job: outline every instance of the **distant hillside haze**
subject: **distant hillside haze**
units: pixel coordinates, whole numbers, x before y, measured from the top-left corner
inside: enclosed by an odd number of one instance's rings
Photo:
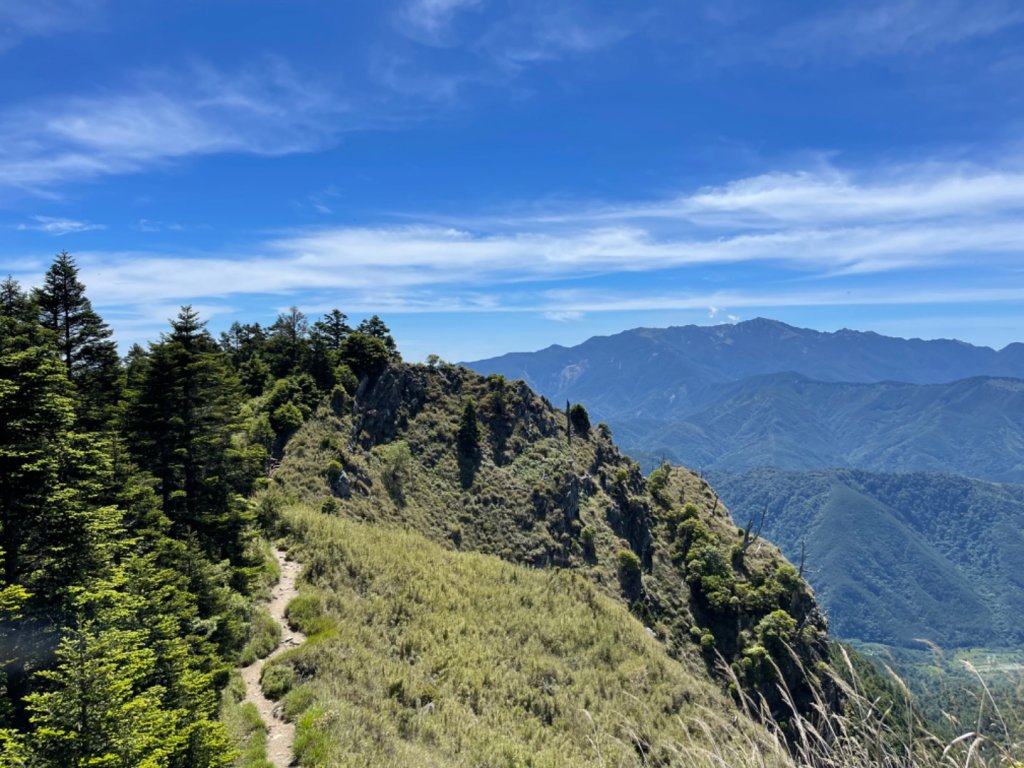
[[[680,419],[614,419],[612,423],[620,440],[650,462],[664,459],[697,467],[737,470],[763,466],[809,469],[852,467],[881,471],[946,471],[1005,482],[1024,482],[1024,380],[1000,378],[973,378],[945,384],[918,385],[888,382],[865,384],[819,382],[793,374],[772,374],[718,386],[718,400]]]
[[[711,473],[710,479],[740,524],[767,509],[764,531],[794,562],[800,559],[802,541],[806,548],[806,573],[828,613],[832,630],[840,637],[910,646],[920,637],[947,647],[988,645],[1013,647],[1024,643],[1024,573],[1024,486],[992,483],[941,473],[892,474],[844,470],[803,472],[761,469],[740,473]]]
[[[631,329],[611,336],[596,336],[574,347],[552,346],[536,352],[514,353],[465,364],[483,374],[497,373],[523,380],[552,398],[563,394],[583,400],[588,394],[593,409],[617,413],[637,408],[635,397],[662,389],[682,398],[708,384],[735,381],[761,374],[794,372],[819,381],[863,383],[889,381],[923,384],[945,383],[977,376],[1024,377],[1024,343],[1013,343],[999,351],[954,340],[904,339],[845,329],[834,332],[797,328],[775,320],[759,318],[734,324]],[[605,384],[613,381],[616,387],[606,392]]]
[[[890,471],[948,471],[1004,482],[1024,482],[1024,354],[1024,344],[1014,343],[999,351],[952,340],[909,340],[850,330],[831,333],[793,327],[777,321],[758,319],[732,325],[633,329],[613,336],[595,337],[572,348],[555,346],[533,353],[517,353],[467,364],[478,372],[525,380],[556,403],[568,400],[583,402],[596,419],[608,422],[627,451],[649,468],[663,459],[699,468],[737,471],[762,466],[807,469],[843,466]]]

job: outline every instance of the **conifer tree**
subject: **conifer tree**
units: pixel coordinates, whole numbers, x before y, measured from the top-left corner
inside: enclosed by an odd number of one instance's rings
[[[65,368],[45,331],[24,310],[25,300],[9,289],[8,300],[0,311],[0,548],[4,553],[3,573],[7,585],[20,584],[37,593],[37,599],[47,601],[84,576],[103,555],[96,553],[105,546],[116,515],[98,503],[109,469],[109,445],[94,435],[77,432],[74,425],[76,398]]]
[[[347,315],[335,308],[313,324],[313,331],[323,339],[326,347],[331,350],[336,351],[340,350],[345,338],[353,331],[347,323]]]
[[[234,321],[227,332],[222,332],[220,338],[220,346],[230,357],[233,365],[238,368],[258,354],[266,341],[266,333],[259,323],[248,323],[244,324]]]
[[[40,323],[55,335],[56,344],[67,371],[68,376],[82,395],[81,419],[89,427],[96,427],[110,419],[114,407],[120,396],[119,379],[119,360],[115,343],[111,339],[112,331],[93,309],[90,301],[85,295],[85,286],[78,280],[78,270],[73,259],[65,250],[56,257],[46,274],[43,286],[34,290],[34,299],[38,308]]]
[[[481,458],[480,441],[480,435],[475,404],[472,399],[467,399],[464,406],[457,436],[457,448],[461,482],[464,487],[469,487],[472,483]]]
[[[360,322],[356,330],[359,333],[367,335],[378,339],[383,342],[390,356],[397,356],[397,347],[395,342],[388,327],[378,315],[374,314],[373,316]]]
[[[279,314],[275,322],[270,326],[267,341],[264,347],[264,356],[276,379],[295,373],[304,362],[309,336],[309,325],[305,315],[296,307],[292,306],[287,312]]]
[[[240,388],[224,352],[218,347],[191,306],[184,306],[172,324],[172,332],[150,348],[129,415],[132,445],[139,464],[156,476],[163,510],[174,524],[179,535],[195,530],[207,550],[225,555],[239,554],[241,521],[239,517],[241,505],[234,496],[244,490],[249,471],[232,442],[232,434],[239,429]]]

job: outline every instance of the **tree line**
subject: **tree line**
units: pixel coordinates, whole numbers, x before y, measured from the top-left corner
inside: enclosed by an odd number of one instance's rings
[[[193,308],[185,305],[156,342],[133,346],[122,360],[106,323],[92,308],[71,255],[58,253],[40,286],[28,292],[10,277],[0,283],[0,629],[0,766],[200,768],[229,765],[234,748],[217,717],[219,694],[247,638],[252,596],[265,582],[267,564],[251,494],[266,482],[266,466],[326,393],[354,392],[361,379],[379,372],[398,353],[387,327],[376,315],[353,328],[336,308],[312,324],[294,307],[267,326],[236,323],[215,339]]]

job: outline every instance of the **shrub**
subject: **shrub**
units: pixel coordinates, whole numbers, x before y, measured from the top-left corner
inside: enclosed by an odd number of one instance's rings
[[[596,556],[595,535],[593,529],[588,526],[584,526],[580,533],[581,544],[586,557],[591,558]]]
[[[386,445],[378,446],[375,450],[383,464],[381,476],[384,487],[393,500],[399,503],[403,503],[407,486],[412,481],[412,454],[406,441],[400,440]]]
[[[342,360],[355,376],[360,378],[374,375],[382,371],[387,364],[390,356],[386,345],[382,340],[364,333],[355,332],[348,336],[342,344],[341,353]]]
[[[278,435],[288,435],[296,431],[304,423],[303,414],[293,402],[288,402],[275,409],[272,413],[270,418],[271,424]]]
[[[590,429],[590,423],[589,416],[585,408],[582,404],[577,403],[570,408],[570,420],[575,433],[588,437]]]
[[[283,697],[292,687],[296,681],[296,673],[292,667],[284,664],[272,664],[265,667],[261,679],[261,687],[265,696],[272,700],[277,700]]]
[[[638,599],[642,593],[642,575],[641,562],[635,553],[629,550],[623,549],[618,552],[617,556],[618,574],[623,592],[629,599]]]

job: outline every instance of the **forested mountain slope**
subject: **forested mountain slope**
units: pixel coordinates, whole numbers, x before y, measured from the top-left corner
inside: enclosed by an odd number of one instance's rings
[[[980,377],[946,384],[918,385],[888,382],[872,384],[830,383],[810,380],[794,374],[773,374],[722,385],[717,389],[718,400],[680,420],[624,419],[612,421],[617,436],[628,449],[650,462],[665,459],[690,466],[736,471],[765,466],[799,469],[849,467],[879,471],[946,471],[1004,482],[1024,482],[1024,380]]]
[[[734,325],[631,330],[611,337],[595,337],[574,348],[553,347],[533,353],[519,353],[469,364],[477,371],[524,379],[555,402],[581,400],[597,418],[609,422],[623,448],[649,469],[666,460],[698,468],[737,471],[764,466],[810,469],[844,466],[883,471],[950,471],[1002,482],[1024,482],[1024,380],[1024,351],[1024,345],[1013,344],[998,352],[953,341],[904,340],[851,331],[823,333],[760,319]]]
[[[1012,647],[1024,644],[1024,579],[1020,565],[1024,560],[1024,486],[997,484],[941,473],[887,474],[848,470],[799,472],[764,469],[737,474],[712,473],[712,481],[739,516],[766,513],[764,530],[792,558],[798,558],[805,543],[807,574],[828,613],[833,630],[841,637],[913,646],[920,637],[947,647],[984,645]]]
[[[902,339],[846,329],[832,333],[792,327],[781,322],[760,318],[731,325],[638,328],[610,336],[594,337],[574,347],[553,346],[536,352],[514,353],[467,364],[483,374],[498,373],[512,379],[522,379],[557,403],[567,399],[583,402],[601,419],[683,415],[716,399],[713,385],[771,373],[793,372],[820,381],[861,383],[891,381],[921,384],[945,383],[978,376],[1024,378],[1024,344],[1012,344],[999,351],[951,340]]]

